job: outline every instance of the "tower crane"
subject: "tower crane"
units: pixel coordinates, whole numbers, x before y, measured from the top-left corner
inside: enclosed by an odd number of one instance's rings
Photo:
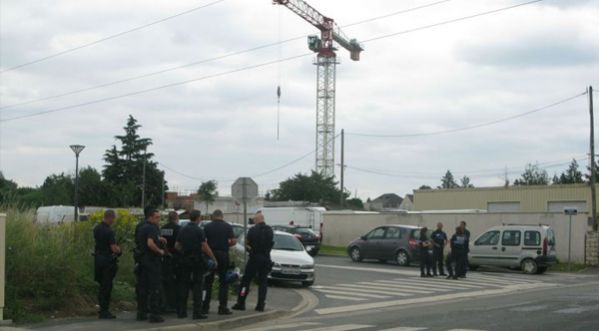
[[[316,121],[316,157],[315,166],[316,170],[327,177],[334,176],[335,118],[336,67],[338,63],[336,57],[336,50],[334,42],[349,51],[351,60],[359,62],[362,47],[356,39],[348,39],[333,19],[323,15],[303,0],[272,0],[273,4],[283,5],[321,31],[321,36],[308,36],[308,48],[318,54],[315,63],[317,67],[317,98]]]

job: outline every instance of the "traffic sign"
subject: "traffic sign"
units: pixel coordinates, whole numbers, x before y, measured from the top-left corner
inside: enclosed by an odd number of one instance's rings
[[[232,188],[232,196],[237,199],[244,201],[252,200],[258,196],[258,186],[254,180],[248,177],[240,177],[233,183]]]

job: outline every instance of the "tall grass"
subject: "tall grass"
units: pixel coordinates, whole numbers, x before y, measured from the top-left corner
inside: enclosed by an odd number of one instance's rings
[[[7,318],[20,322],[41,320],[49,316],[63,316],[87,314],[95,311],[97,285],[94,280],[92,255],[94,244],[92,228],[102,217],[97,214],[88,222],[53,225],[35,223],[34,210],[24,210],[8,207],[3,210],[7,213],[6,252],[6,306],[5,311]],[[124,253],[119,264],[119,270],[115,282],[114,301],[132,301],[134,297],[134,285],[133,264],[131,254],[131,240],[125,240],[128,235],[131,239],[136,218],[119,211],[117,222],[117,237]]]

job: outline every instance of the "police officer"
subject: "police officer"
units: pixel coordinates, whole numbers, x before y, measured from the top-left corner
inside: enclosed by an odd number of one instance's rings
[[[268,274],[272,268],[272,263],[270,253],[274,244],[273,239],[273,231],[271,227],[265,224],[264,215],[259,213],[254,216],[255,226],[248,231],[246,242],[246,246],[250,254],[240,286],[237,302],[232,308],[236,310],[245,310],[245,303],[249,290],[250,284],[257,274],[259,287],[258,296],[258,301],[255,310],[260,312],[264,311],[267,292],[267,280]]]
[[[431,272],[432,263],[432,241],[428,238],[427,231],[428,231],[427,227],[423,227],[420,231],[419,243],[420,251],[420,265],[421,277],[431,277],[433,276]],[[426,268],[426,273],[424,272]]]
[[[232,226],[223,220],[224,216],[222,211],[217,209],[212,213],[212,221],[204,227],[208,243],[216,259],[218,266],[217,271],[219,278],[219,302],[218,315],[229,315],[233,312],[227,308],[228,298],[228,283],[226,279],[226,275],[229,267],[229,247],[236,245],[236,240],[234,235]],[[207,314],[209,310],[212,289],[215,273],[211,272],[206,278],[205,291],[205,298],[203,304],[203,313]]]
[[[468,263],[469,244],[470,236],[470,232],[466,227],[466,222],[462,220],[460,223],[460,227],[462,228],[463,235],[465,236],[466,240],[466,252],[464,256],[464,263],[462,264],[462,268],[458,274],[458,277],[461,277],[465,279],[469,264]]]
[[[180,229],[178,212],[172,211],[168,213],[168,223],[163,226],[160,231],[162,237],[166,239],[165,249],[168,253],[163,257],[162,264],[162,282],[164,298],[164,311],[172,311],[177,309],[177,281],[176,276],[177,272],[178,254],[175,248],[176,239]]]
[[[458,226],[456,229],[456,233],[451,237],[450,242],[451,251],[450,256],[452,257],[448,260],[447,267],[449,275],[447,277],[449,280],[450,278],[457,279],[461,274],[461,270],[464,270],[464,265],[466,262],[468,242],[468,238],[466,236],[462,227]],[[455,264],[455,269],[454,271],[452,265],[453,261]]]
[[[100,319],[112,319],[116,318],[109,310],[110,301],[113,284],[113,280],[117,271],[117,259],[121,254],[121,249],[116,243],[114,232],[111,227],[116,217],[114,210],[105,210],[103,220],[100,224],[96,225],[93,231],[95,242],[94,264],[95,270],[95,280],[99,283],[98,298],[98,302],[100,307],[99,316]]]
[[[138,319],[145,319],[146,309],[149,309],[149,321],[153,323],[159,323],[165,321],[160,315],[161,270],[161,257],[165,255],[166,251],[160,248],[160,232],[159,228],[160,214],[158,210],[155,209],[149,212],[149,216],[146,223],[139,229],[136,240],[140,245],[141,257],[140,255],[139,277],[143,292],[138,297]]]
[[[206,240],[204,232],[199,226],[201,219],[201,214],[199,210],[193,210],[190,214],[190,223],[181,229],[177,237],[175,246],[181,254],[179,261],[179,266],[180,270],[178,282],[179,287],[178,292],[178,305],[177,314],[179,318],[187,318],[187,302],[189,291],[192,290],[193,306],[193,319],[205,319],[206,315],[202,313],[202,296],[204,275],[208,268],[205,258],[202,253],[206,254],[213,261],[217,261]]]
[[[142,244],[140,241],[139,233],[143,226],[147,224],[150,217],[154,210],[154,208],[149,206],[144,209],[144,218],[136,225],[134,233],[135,247],[133,251],[134,265],[134,271],[136,278],[136,285],[135,289],[138,306],[137,320],[142,321],[147,319],[148,310],[147,303],[147,284],[145,284],[144,280],[140,275],[141,268]]]
[[[447,236],[443,229],[443,224],[439,222],[437,225],[437,229],[431,234],[431,238],[433,242],[433,262],[432,260],[433,274],[435,276],[439,275],[446,276],[444,269],[443,263],[444,253],[444,248],[447,243]],[[438,273],[436,272],[438,268]]]

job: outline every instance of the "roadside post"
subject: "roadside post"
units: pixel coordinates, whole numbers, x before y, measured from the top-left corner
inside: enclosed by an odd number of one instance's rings
[[[564,209],[564,214],[569,216],[569,220],[568,243],[568,270],[570,273],[571,269],[571,237],[572,217],[573,215],[577,215],[577,209],[572,207],[567,207],[565,208]]]
[[[241,200],[243,207],[243,213],[244,237],[247,233],[248,218],[247,215],[247,203],[252,200],[258,196],[258,187],[255,181],[248,177],[240,177],[233,183],[232,188],[232,196],[236,199]],[[244,265],[247,261],[246,246],[244,243],[243,247],[244,255]]]
[[[0,326],[4,319],[3,312],[5,304],[5,264],[6,234],[5,235],[6,228],[6,214],[0,214]]]

